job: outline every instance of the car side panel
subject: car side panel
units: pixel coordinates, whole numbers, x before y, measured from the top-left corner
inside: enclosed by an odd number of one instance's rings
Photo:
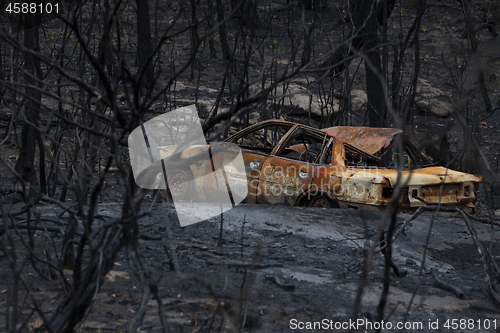
[[[275,156],[271,156],[266,161],[263,166],[259,182],[259,188],[257,198],[257,203],[294,205],[298,197],[310,188],[314,173],[314,165],[310,163],[297,161]]]
[[[257,194],[261,172],[262,168],[269,157],[269,155],[257,153],[247,149],[242,149],[244,163],[245,165],[248,184],[248,194],[244,202],[247,203],[257,203]]]

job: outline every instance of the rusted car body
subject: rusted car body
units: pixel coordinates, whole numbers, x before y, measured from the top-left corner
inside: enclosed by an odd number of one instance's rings
[[[403,211],[412,211],[421,206],[429,204],[456,204],[472,214],[476,200],[476,193],[481,177],[448,169],[440,166],[431,166],[415,168],[415,164],[432,164],[431,159],[413,146],[406,146],[403,152],[398,154],[394,148],[395,136],[402,134],[399,129],[358,127],[333,127],[320,130],[303,125],[279,120],[269,120],[249,127],[229,137],[225,141],[239,145],[243,154],[248,180],[248,195],[245,202],[257,203],[351,208],[382,211],[390,203],[398,178],[398,160],[402,167],[400,185],[402,189],[398,207]]]
[[[197,197],[203,197],[205,202],[211,198],[216,201],[222,177],[231,188],[249,187],[244,203],[256,203],[348,208],[383,211],[390,202],[397,184],[401,187],[399,205],[400,211],[413,211],[421,206],[430,204],[457,205],[470,213],[474,213],[476,193],[481,177],[433,165],[432,160],[413,145],[408,143],[401,152],[396,149],[395,138],[403,133],[398,129],[358,127],[336,127],[319,129],[281,120],[269,120],[251,126],[232,135],[223,142],[211,145],[212,163],[193,161],[190,168],[177,170],[173,173],[175,188],[169,190],[169,196],[181,198],[188,196],[195,202]],[[232,152],[238,146],[243,158],[245,170],[226,169],[218,178],[205,176],[216,170],[221,170],[238,152]],[[182,151],[182,158],[196,158],[197,148]],[[169,155],[169,147],[159,147],[162,158]],[[143,172],[161,172],[161,165]]]

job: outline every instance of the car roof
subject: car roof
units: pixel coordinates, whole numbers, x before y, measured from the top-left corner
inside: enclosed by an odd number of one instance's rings
[[[324,128],[323,131],[361,149],[371,154],[374,154],[389,146],[394,138],[397,134],[403,134],[402,130],[394,128],[381,128],[363,127],[341,126],[335,126],[337,127]]]
[[[266,124],[284,125],[288,125],[291,127],[298,125],[312,131],[319,133],[323,132],[325,132],[320,129],[315,128],[307,125],[292,122],[279,119],[268,119],[270,120],[265,120],[252,125],[245,128],[235,133],[223,141],[229,140],[228,139],[243,131],[251,131],[253,128],[262,126]],[[333,136],[331,135],[329,134],[329,136]]]
[[[357,145],[358,144],[354,145],[353,143],[346,140],[341,136],[337,136],[332,134],[331,132],[325,131],[335,127],[324,129],[319,129],[306,125],[298,123],[291,122],[279,119],[269,119],[255,124],[248,127],[237,132],[224,140],[225,141],[231,141],[232,138],[238,134],[243,131],[251,131],[253,128],[262,126],[267,124],[284,125],[288,125],[292,127],[297,125],[309,131],[322,135],[326,135],[334,138],[338,141],[343,142],[346,146],[364,153],[372,158],[379,159],[370,152],[365,150]],[[368,127],[359,127],[359,129],[371,129]],[[355,127],[344,126],[340,126],[346,128],[353,128]],[[400,131],[399,129],[395,131]]]

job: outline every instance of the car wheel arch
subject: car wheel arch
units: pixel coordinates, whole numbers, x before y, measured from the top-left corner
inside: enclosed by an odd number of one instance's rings
[[[186,200],[186,196],[191,195],[191,199],[195,197],[196,192],[193,185],[190,181],[194,179],[193,172],[189,169],[175,169],[170,173],[172,177],[172,181],[176,182],[176,178],[180,177],[180,178],[184,177],[187,178],[178,180],[184,183],[180,189],[184,194],[180,196],[182,197],[176,198],[182,200]],[[166,187],[167,188],[163,190],[166,196],[173,203],[176,196],[172,196],[171,190],[167,181]]]
[[[340,208],[337,198],[329,195],[325,192],[320,193],[312,194],[308,191],[309,192],[304,192],[296,201],[295,206],[300,206],[309,207],[311,202],[315,200],[320,197],[326,198],[330,203],[330,207],[333,208]]]

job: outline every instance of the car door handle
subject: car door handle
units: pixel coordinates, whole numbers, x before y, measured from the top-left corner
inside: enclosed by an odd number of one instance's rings
[[[308,177],[308,173],[306,172],[304,172],[300,171],[299,173],[299,177],[303,179],[307,178]]]
[[[255,168],[259,167],[260,163],[258,162],[250,162],[250,166],[251,168]]]

